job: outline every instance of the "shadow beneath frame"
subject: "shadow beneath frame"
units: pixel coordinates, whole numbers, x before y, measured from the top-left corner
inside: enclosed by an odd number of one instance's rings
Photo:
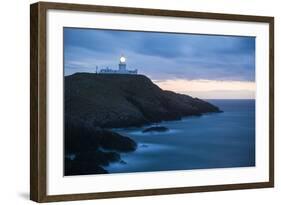
[[[29,193],[23,192],[18,194],[22,199],[29,200],[30,198],[30,197]]]

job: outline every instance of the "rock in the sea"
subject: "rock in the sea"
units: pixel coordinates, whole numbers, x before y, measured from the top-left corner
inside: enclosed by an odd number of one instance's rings
[[[127,164],[124,160],[120,160],[120,164],[124,164],[123,165]]]
[[[108,172],[101,166],[106,166],[110,164],[112,162],[117,162],[121,160],[120,155],[119,153],[115,152],[106,152],[98,150],[94,151],[85,151],[78,153],[76,153],[76,157],[72,160],[68,158],[65,158],[65,175],[75,175],[96,174],[103,174]]]
[[[96,163],[88,162],[90,161],[80,160],[73,160],[65,159],[64,164],[64,175],[68,176],[73,175],[80,175],[99,174],[104,174],[108,173],[106,170]]]
[[[113,128],[133,126],[140,126],[165,120],[175,120],[180,119],[185,116],[198,115],[209,112],[220,112],[219,108],[205,101],[185,95],[162,90],[147,77],[143,75],[125,75],[115,74],[107,75],[103,74],[77,73],[65,77],[65,121],[81,121],[95,127],[109,128]]]
[[[127,152],[136,150],[137,144],[133,140],[128,137],[123,136],[117,133],[107,130],[96,128],[90,127],[85,124],[81,123],[73,123],[65,122],[65,139],[64,141],[65,149],[64,171],[65,175],[73,175],[96,174],[103,174],[108,172],[102,167],[108,165],[112,162],[117,162],[121,160],[119,152]],[[73,158],[68,156],[76,156]]]
[[[112,150],[123,152],[128,152],[135,151],[137,147],[137,143],[128,137],[126,137],[114,132],[106,130],[103,130],[99,136],[98,134],[99,139],[99,143],[102,148]]]
[[[143,133],[150,132],[165,132],[169,130],[167,127],[161,126],[153,126],[148,128],[147,128],[142,131]]]
[[[122,152],[126,152],[133,151],[137,148],[137,143],[129,137],[123,136],[115,132],[109,130],[91,127],[81,122],[76,123],[67,121],[65,123],[65,149],[67,153],[78,153],[88,151],[95,151],[100,148]]]

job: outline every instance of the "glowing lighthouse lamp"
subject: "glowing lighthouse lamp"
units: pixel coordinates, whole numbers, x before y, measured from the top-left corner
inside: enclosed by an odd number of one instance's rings
[[[121,56],[120,58],[120,62],[123,63],[125,63],[126,59],[124,56]]]

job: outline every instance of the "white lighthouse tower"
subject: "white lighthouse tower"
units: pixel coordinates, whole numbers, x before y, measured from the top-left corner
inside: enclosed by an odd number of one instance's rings
[[[119,72],[121,73],[125,73],[126,71],[126,59],[123,55],[120,57],[119,68]]]

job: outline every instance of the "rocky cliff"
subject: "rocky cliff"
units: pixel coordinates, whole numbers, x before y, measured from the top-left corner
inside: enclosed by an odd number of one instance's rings
[[[180,119],[185,116],[198,115],[209,112],[220,112],[219,108],[205,101],[185,95],[163,90],[156,85],[147,77],[143,75],[127,75],[113,74],[109,75],[103,74],[77,73],[66,77],[65,78],[64,86],[65,90],[65,120],[71,122],[78,122],[85,123],[92,127],[111,128],[133,126],[139,126],[164,120],[175,120]]]

